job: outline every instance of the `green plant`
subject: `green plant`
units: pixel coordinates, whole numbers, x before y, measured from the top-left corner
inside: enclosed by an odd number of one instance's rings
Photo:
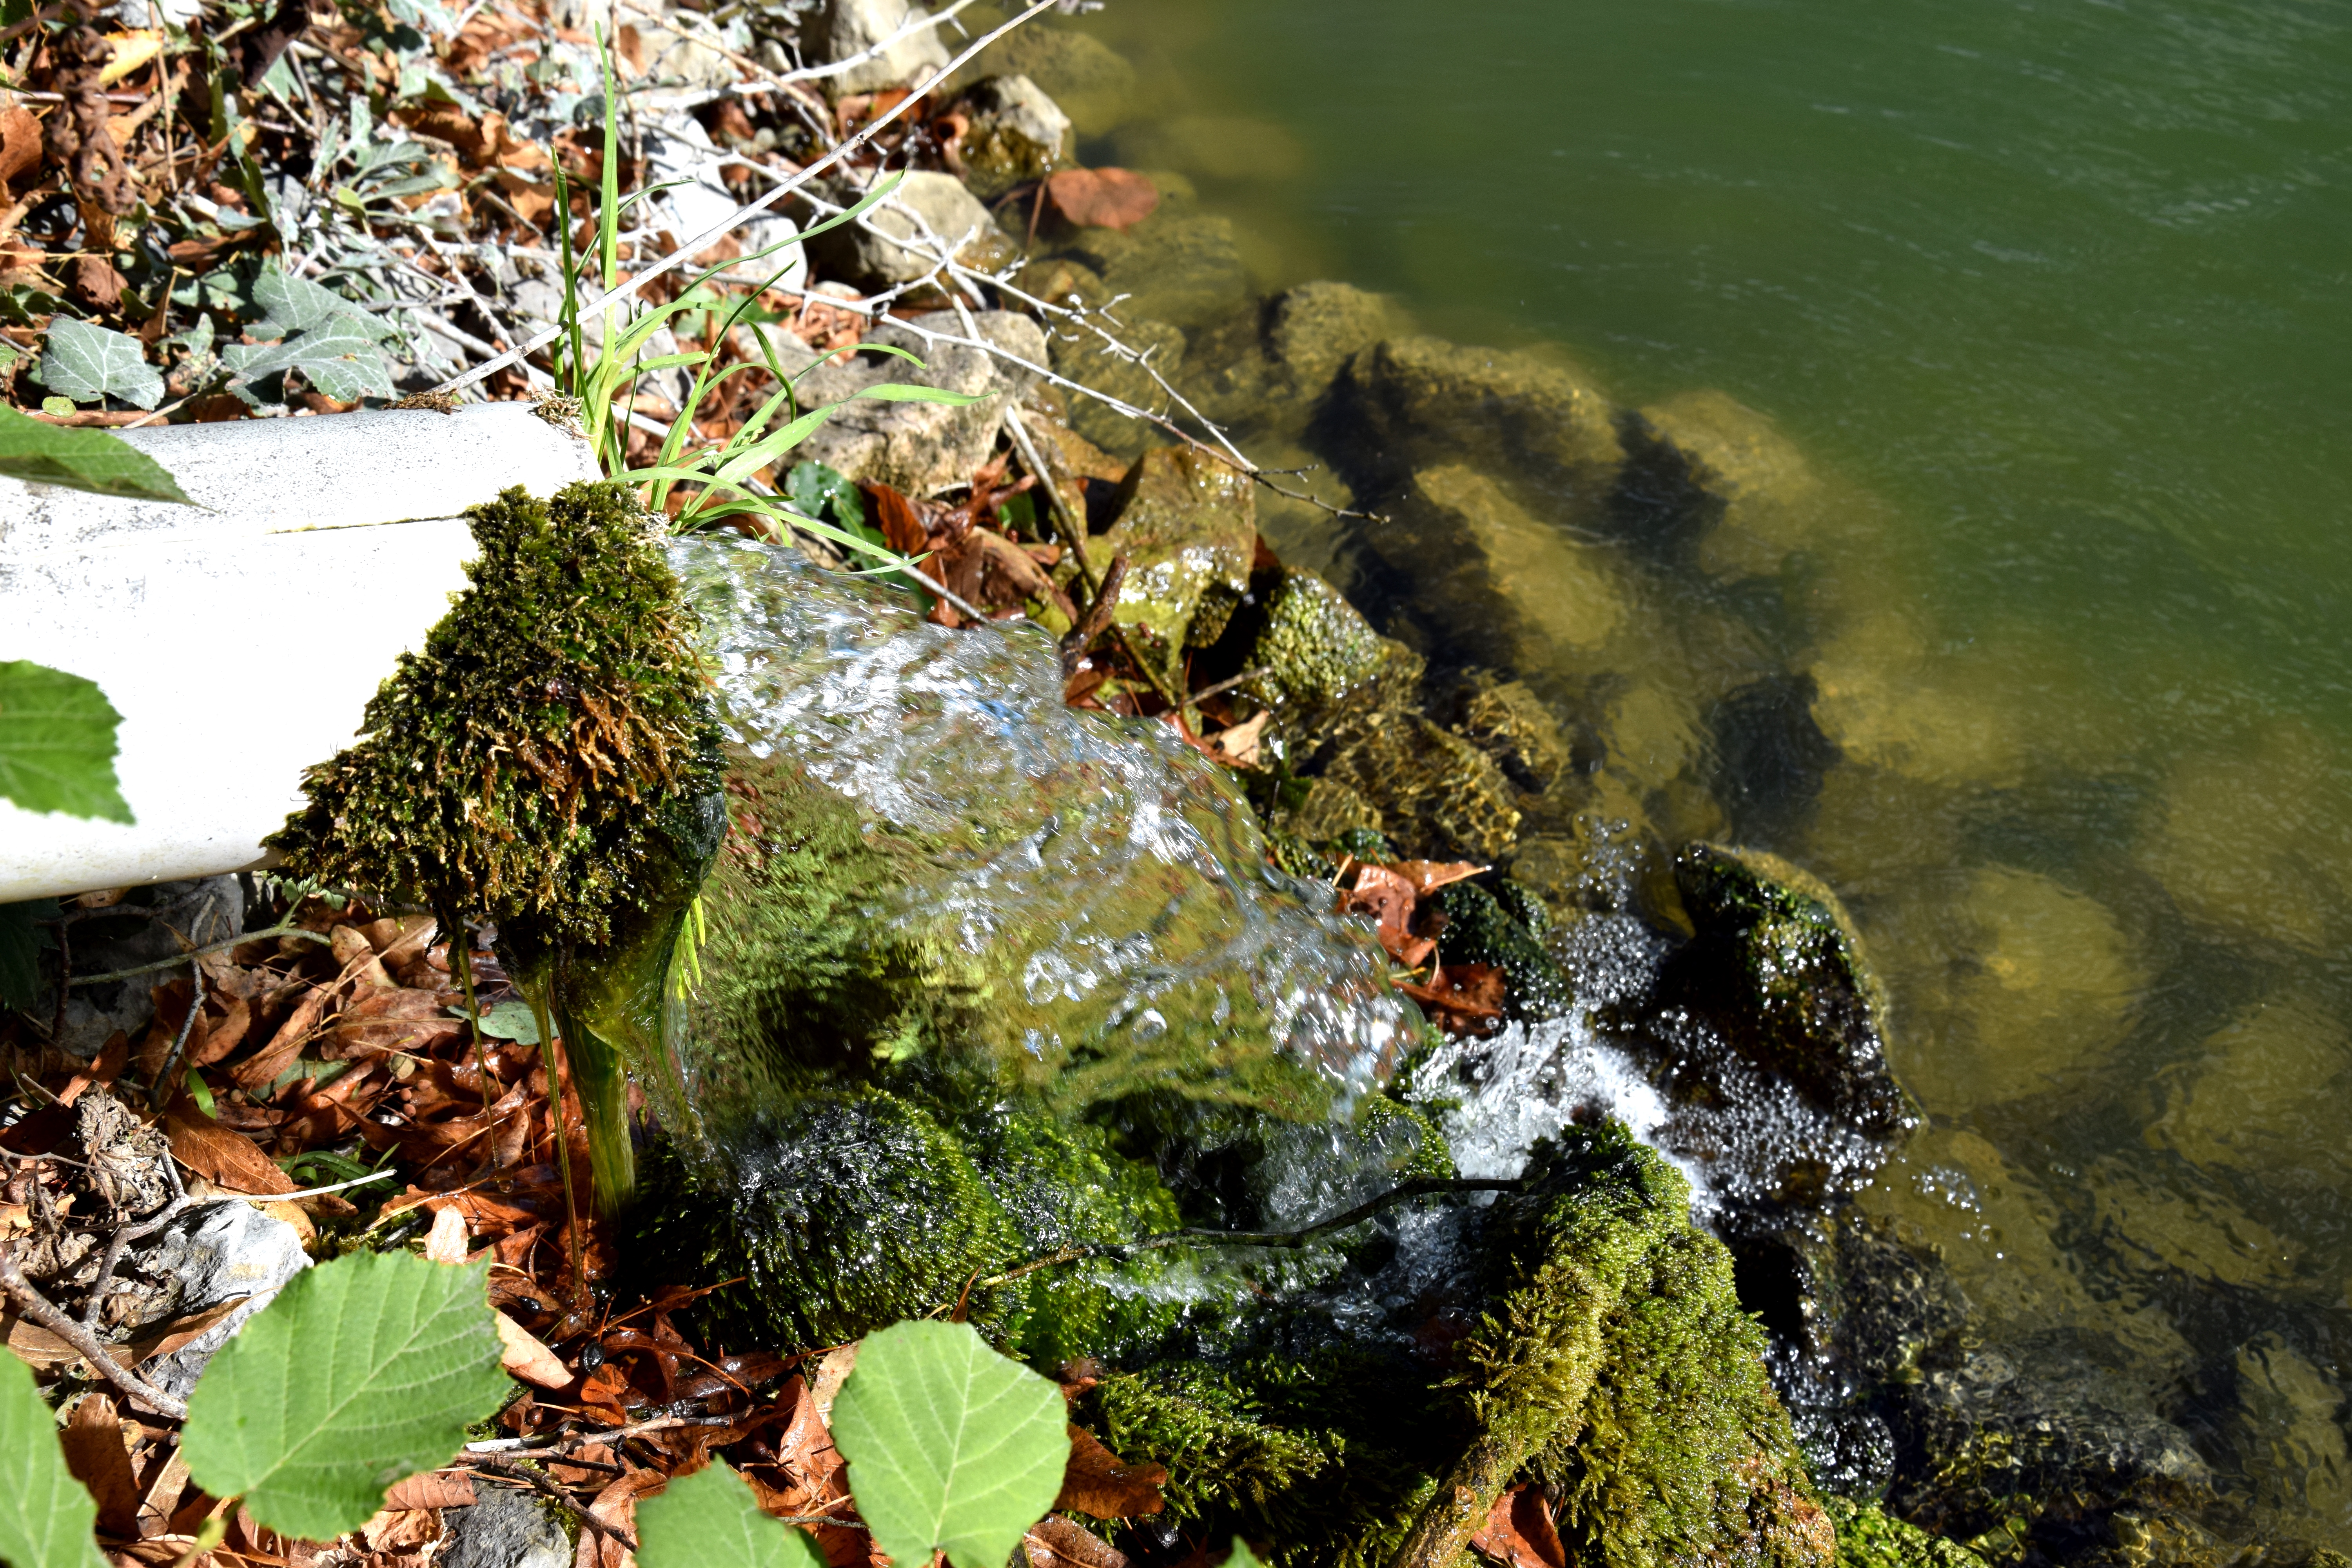
[[[121,795],[114,766],[121,717],[94,681],[26,660],[0,663],[0,796],[28,811],[52,812],[128,824],[134,818]]]
[[[822,1568],[823,1559],[805,1534],[761,1513],[747,1484],[722,1460],[714,1459],[703,1469],[672,1481],[663,1492],[638,1506],[637,1524],[641,1545],[637,1557],[644,1568]]]
[[[51,484],[103,495],[185,503],[189,500],[168,473],[154,459],[109,431],[59,426],[0,405],[0,475],[32,483]]]
[[[56,1436],[56,1420],[40,1398],[28,1368],[12,1354],[0,1353],[0,1491],[8,1503],[0,1509],[0,1560],[15,1568],[98,1568],[102,1563],[92,1534],[96,1510],[90,1496],[68,1471]]]

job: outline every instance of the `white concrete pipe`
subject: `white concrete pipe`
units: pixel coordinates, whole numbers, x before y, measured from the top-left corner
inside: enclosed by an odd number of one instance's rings
[[[446,612],[475,550],[462,510],[516,485],[541,496],[599,473],[587,442],[539,418],[527,405],[470,405],[455,413],[386,411],[130,430],[122,437],[167,468],[195,506],[128,500],[0,478],[0,660],[29,659],[96,680],[122,717],[117,770],[132,826],[29,812],[0,800],[0,902],[215,874],[259,864],[261,843],[299,804],[300,773],[352,742],[378,684]]]

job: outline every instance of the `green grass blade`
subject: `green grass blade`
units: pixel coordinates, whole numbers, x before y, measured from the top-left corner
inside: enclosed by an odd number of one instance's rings
[[[1065,1403],[1055,1384],[991,1349],[969,1324],[905,1321],[866,1337],[832,1412],[833,1436],[848,1466],[849,1488],[878,1548],[899,1568],[923,1568],[935,1550],[944,1550],[955,1568],[1003,1568],[1027,1531],[1055,1503],[1069,1455]]]
[[[12,1353],[0,1352],[0,1561],[15,1568],[106,1568],[94,1539],[96,1507],[89,1494],[69,1473],[60,1447],[55,1416],[39,1396],[29,1369]]]
[[[500,1365],[500,1343],[485,1292],[488,1262],[458,1268],[405,1254],[361,1251],[302,1271],[214,1358],[191,1397],[182,1448],[195,1483],[215,1497],[243,1496],[255,1519],[288,1536],[326,1542],[362,1524],[378,1509],[388,1486],[446,1461],[464,1443],[467,1427],[493,1415],[512,1388]]]
[[[801,231],[797,237],[803,241],[825,233],[854,221],[884,200],[903,182],[906,174],[903,170],[893,174],[873,188],[858,202],[836,216]]]

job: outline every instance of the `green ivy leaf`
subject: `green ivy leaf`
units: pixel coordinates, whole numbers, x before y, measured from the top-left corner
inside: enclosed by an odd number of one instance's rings
[[[339,318],[352,318],[372,331],[376,327],[375,318],[355,302],[311,280],[289,275],[273,267],[263,269],[254,283],[254,300],[264,308],[266,318],[255,335],[284,335],[318,329]]]
[[[369,395],[390,398],[394,391],[385,362],[370,325],[343,314],[278,343],[228,345],[221,351],[222,363],[232,372],[232,388],[251,402],[257,401],[245,388],[292,370],[299,371],[312,388],[339,402],[350,402]]]
[[[38,374],[44,385],[79,403],[95,403],[110,395],[142,409],[152,409],[161,401],[164,389],[161,374],[145,361],[142,345],[135,338],[66,316],[57,316],[49,326]]]
[[[671,1480],[662,1493],[639,1502],[635,1515],[641,1568],[824,1568],[824,1561],[805,1534],[761,1512],[748,1485],[722,1461],[715,1458],[703,1469]]]
[[[480,1031],[485,1037],[513,1041],[524,1045],[539,1044],[536,1018],[529,1003],[510,999],[497,1004],[482,1011],[478,1021]],[[461,1018],[469,1016],[462,1005],[454,1005],[446,1009],[450,1015]]]
[[[59,1444],[56,1419],[39,1395],[28,1368],[14,1355],[0,1351],[0,1561],[16,1568],[105,1568],[94,1541],[95,1505],[87,1490],[68,1473]]]
[[[114,768],[120,716],[94,681],[26,660],[0,662],[0,795],[28,811],[53,812],[129,824],[135,820],[121,792]]]
[[[856,1504],[882,1552],[902,1568],[923,1568],[935,1549],[944,1549],[956,1568],[1000,1568],[1058,1495],[1069,1452],[1065,1402],[1054,1384],[992,1350],[969,1324],[906,1321],[866,1337],[832,1412],[833,1436],[845,1460]]]
[[[387,1487],[446,1461],[464,1443],[467,1427],[495,1414],[512,1386],[500,1368],[500,1345],[486,1295],[487,1262],[458,1268],[404,1254],[362,1251],[303,1270],[214,1358],[191,1397],[182,1448],[195,1483],[215,1497],[239,1496],[258,1521],[289,1536],[326,1542],[362,1524],[378,1510]]]

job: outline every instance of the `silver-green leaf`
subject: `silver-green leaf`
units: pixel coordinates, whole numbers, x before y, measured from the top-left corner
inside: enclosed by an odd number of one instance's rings
[[[761,1512],[746,1481],[716,1458],[704,1469],[671,1480],[662,1493],[638,1503],[635,1517],[639,1548],[635,1555],[642,1568],[824,1568],[824,1560],[805,1534]]]
[[[133,337],[62,315],[52,318],[39,367],[40,381],[51,391],[82,403],[95,403],[110,395],[142,409],[152,409],[161,401],[164,388],[161,374],[145,361],[142,345]]]
[[[289,370],[299,371],[313,389],[339,402],[351,402],[370,395],[390,398],[394,391],[385,360],[369,326],[348,316],[338,316],[276,344],[233,344],[222,350],[222,363],[233,373],[233,391]]]
[[[832,1411],[833,1436],[845,1460],[852,1495],[880,1551],[901,1568],[923,1568],[934,1550],[944,1550],[956,1568],[1002,1568],[1030,1526],[1053,1507],[1070,1454],[1064,1399],[1053,1383],[992,1351],[968,1324],[907,1321],[866,1336]]]
[[[114,765],[121,717],[98,685],[88,679],[29,661],[0,661],[0,796],[28,811],[52,812],[128,824],[135,819],[121,791]]]
[[[194,1482],[215,1497],[242,1496],[256,1520],[285,1535],[323,1542],[360,1526],[378,1510],[387,1487],[446,1461],[463,1445],[467,1427],[493,1415],[512,1387],[500,1367],[501,1348],[486,1293],[488,1262],[458,1268],[402,1253],[357,1252],[303,1271],[216,1354],[192,1394],[181,1447]]]
[[[0,1561],[15,1568],[105,1568],[93,1536],[96,1510],[89,1492],[69,1473],[60,1447],[55,1416],[39,1396],[29,1370],[14,1355],[0,1350]]]
[[[108,430],[61,427],[0,405],[0,474],[20,480],[58,485],[95,493],[138,499],[189,502],[172,477],[156,460]]]

